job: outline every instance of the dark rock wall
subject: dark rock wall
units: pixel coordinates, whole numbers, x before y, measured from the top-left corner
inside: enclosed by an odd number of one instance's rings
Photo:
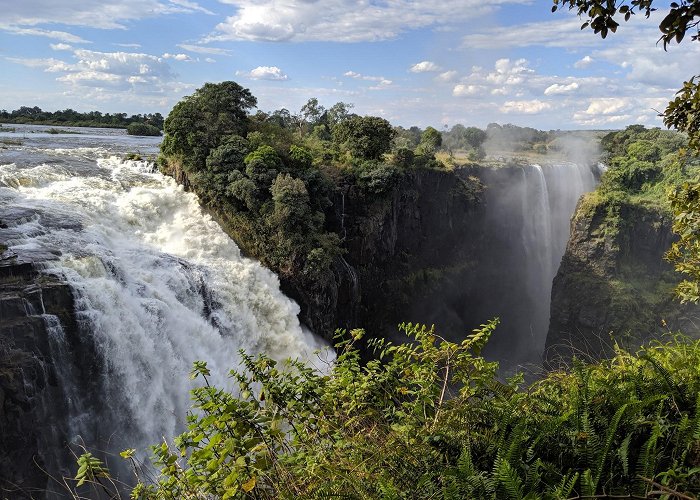
[[[696,306],[679,304],[674,295],[674,288],[681,278],[663,258],[673,240],[671,216],[659,208],[627,203],[620,208],[619,215],[611,218],[611,209],[606,202],[597,202],[594,194],[582,200],[572,221],[570,238],[561,265],[553,283],[550,322],[546,346],[546,359],[554,366],[568,362],[575,355],[583,359],[597,359],[611,355],[615,342],[624,347],[633,348],[650,339],[666,332],[680,330],[689,335],[698,335],[700,312]]]
[[[0,498],[43,498],[52,484],[45,470],[55,475],[65,472],[59,468],[67,453],[66,442],[68,405],[52,354],[52,344],[45,314],[63,327],[63,332],[76,333],[73,297],[68,285],[41,275],[32,263],[20,261],[6,251],[0,258]]]
[[[346,259],[347,265],[339,266],[337,273],[340,284],[334,325],[345,327],[365,327],[373,334],[390,335],[395,333],[398,322],[443,323],[438,326],[449,326],[446,317],[452,314],[448,290],[455,287],[455,279],[464,284],[458,277],[474,269],[481,240],[481,182],[475,178],[461,178],[454,173],[434,170],[418,170],[407,173],[392,191],[381,197],[371,197],[356,187],[338,195],[346,198],[335,202],[336,221],[343,216],[337,211],[344,206],[344,224],[336,230],[345,237]]]

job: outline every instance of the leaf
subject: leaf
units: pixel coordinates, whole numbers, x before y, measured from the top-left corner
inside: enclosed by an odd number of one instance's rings
[[[256,477],[253,476],[246,482],[241,485],[242,490],[247,493],[251,491],[256,485]]]

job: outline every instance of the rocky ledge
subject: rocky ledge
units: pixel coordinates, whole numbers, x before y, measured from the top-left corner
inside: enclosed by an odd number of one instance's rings
[[[77,331],[74,313],[74,301],[70,287],[56,279],[41,274],[34,263],[25,261],[0,246],[0,498],[43,498],[51,483],[47,471],[54,466],[56,450],[65,450],[64,418],[67,404],[61,390],[53,360],[51,335],[60,331],[67,336]]]

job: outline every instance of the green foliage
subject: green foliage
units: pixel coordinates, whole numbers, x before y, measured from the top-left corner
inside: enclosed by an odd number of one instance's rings
[[[442,144],[442,134],[433,127],[427,127],[421,136],[421,139],[417,149],[417,153],[423,155],[433,155]]]
[[[216,84],[207,83],[193,94],[178,102],[165,120],[164,127],[165,136],[160,151],[167,157],[181,158],[187,171],[191,172],[205,169],[206,159],[212,150],[221,145],[225,139],[233,135],[245,136],[248,128],[247,110],[255,106],[257,101],[248,90],[231,81]]]
[[[674,100],[669,103],[664,115],[664,122],[666,126],[671,127],[688,134],[689,140],[689,147],[700,153],[700,78],[696,83],[695,79],[699,77],[696,75],[688,81],[684,82],[683,87],[678,92]],[[696,16],[700,17],[700,2],[695,6],[698,11]]]
[[[670,208],[667,192],[691,178],[697,170],[698,163],[696,159],[683,153],[687,141],[682,134],[662,130],[658,128],[648,129],[640,125],[632,125],[621,131],[607,133],[602,139],[603,156],[607,161],[609,169],[603,174],[598,192],[605,198],[619,192],[630,198],[629,201],[655,205],[665,210]]]
[[[231,372],[236,394],[209,385],[206,363],[196,362],[192,375],[204,384],[193,391],[194,410],[188,417],[188,429],[172,442],[153,447],[160,474],[156,484],[136,486],[141,498],[339,498],[549,499],[599,497],[653,498],[652,489],[680,498],[692,498],[700,489],[700,342],[679,338],[653,344],[632,355],[619,349],[611,360],[590,366],[577,362],[569,372],[554,372],[523,390],[521,375],[503,383],[496,378],[497,365],[482,359],[481,352],[498,323],[496,319],[483,325],[460,343],[446,342],[430,327],[408,324],[399,326],[412,342],[399,345],[376,339],[367,341],[377,357],[363,365],[357,346],[363,339],[363,331],[338,332],[337,359],[321,373],[295,360],[279,364],[263,355],[252,357],[242,353],[244,370]]]
[[[333,140],[339,147],[347,149],[354,158],[361,160],[379,160],[391,149],[391,142],[396,133],[390,123],[382,118],[369,116],[363,117],[355,116],[343,121],[333,128]]]
[[[367,162],[359,166],[357,176],[358,182],[363,189],[370,194],[375,195],[380,195],[386,193],[396,185],[402,176],[401,172],[397,167],[390,165],[378,164],[371,162]]]
[[[160,136],[161,132],[159,128],[149,124],[145,123],[132,123],[127,126],[127,135],[148,136]]]
[[[148,114],[138,114],[129,116],[125,113],[104,114],[98,111],[93,111],[81,113],[69,108],[53,112],[43,110],[37,106],[32,107],[24,106],[10,112],[0,109],[0,121],[11,123],[84,127],[124,128],[133,123],[141,123],[153,126],[159,130],[163,129],[163,118],[160,113]]]

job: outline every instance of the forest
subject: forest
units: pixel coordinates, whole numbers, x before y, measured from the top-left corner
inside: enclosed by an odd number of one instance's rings
[[[0,122],[18,124],[55,125],[63,126],[88,127],[126,128],[133,124],[140,124],[154,127],[158,131],[162,130],[164,117],[159,113],[138,114],[129,116],[125,113],[103,113],[99,111],[79,112],[72,109],[59,110],[54,112],[43,110],[37,106],[22,106],[14,111],[0,110]],[[134,134],[137,135],[153,135],[153,131],[149,134]],[[145,130],[151,131],[142,127],[141,132]]]

